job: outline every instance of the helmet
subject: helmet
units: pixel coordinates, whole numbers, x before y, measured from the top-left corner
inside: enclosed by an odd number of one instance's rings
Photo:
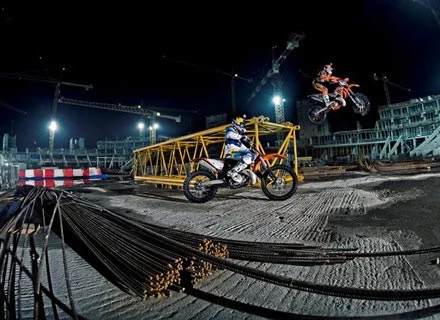
[[[243,116],[235,116],[237,117],[233,118],[232,123],[233,127],[237,130],[239,134],[244,134],[246,131],[244,124],[246,116],[245,115]]]
[[[330,64],[326,64],[324,67],[324,71],[325,71],[330,75],[331,75],[333,70],[332,63],[328,63]]]

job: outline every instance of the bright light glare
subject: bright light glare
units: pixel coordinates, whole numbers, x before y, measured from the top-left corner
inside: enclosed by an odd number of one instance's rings
[[[277,95],[278,96],[274,96],[272,100],[275,105],[280,105],[282,101],[281,97]]]
[[[57,123],[55,121],[51,121],[50,126],[49,124],[49,129],[52,131],[56,131],[57,129]]]
[[[140,122],[138,125],[138,127],[140,130],[144,129],[144,125],[145,127],[144,123]]]
[[[156,123],[153,124],[154,129],[158,129],[159,127],[160,126]]]

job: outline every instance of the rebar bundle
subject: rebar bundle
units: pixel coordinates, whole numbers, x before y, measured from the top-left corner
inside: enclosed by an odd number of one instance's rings
[[[54,233],[66,244],[74,250],[103,275],[122,290],[130,294],[144,298],[168,296],[174,291],[181,291],[198,283],[217,268],[196,252],[220,259],[224,258],[297,264],[306,264],[338,263],[347,260],[339,254],[334,254],[313,246],[298,244],[261,243],[223,239],[201,235],[158,226],[119,215],[82,199],[69,192],[38,187],[24,188],[22,192],[21,208],[0,230],[5,239],[10,232],[17,232],[32,223],[42,225],[46,240]],[[186,251],[175,245],[175,240],[186,247]],[[44,247],[42,255],[48,250]]]
[[[19,190],[17,196],[21,205],[0,228],[1,249],[0,253],[1,281],[0,305],[14,318],[17,303],[20,304],[20,296],[15,300],[16,272],[17,268],[33,280],[35,298],[34,315],[35,319],[44,312],[42,293],[51,298],[55,315],[57,306],[73,317],[82,318],[75,313],[75,304],[71,295],[65,250],[67,245],[92,265],[96,270],[126,293],[146,299],[153,297],[169,296],[172,291],[183,291],[191,288],[209,275],[216,269],[224,269],[267,282],[293,289],[329,295],[361,299],[390,300],[406,300],[435,298],[440,297],[440,289],[404,290],[376,290],[336,287],[311,283],[269,273],[234,263],[234,259],[275,263],[298,264],[318,264],[341,263],[357,257],[371,257],[438,252],[440,248],[436,248],[408,251],[365,253],[354,252],[353,248],[334,250],[301,244],[241,241],[206,236],[155,225],[124,216],[88,202],[66,191],[33,187]],[[61,241],[70,308],[53,294],[48,255],[48,240],[55,233]],[[33,235],[39,228],[29,228],[33,224],[41,226],[44,242],[41,252],[36,252]],[[24,248],[20,256],[18,246],[26,247],[28,242],[31,248],[31,269],[23,263]],[[49,283],[47,288],[41,281],[44,262]],[[21,235],[25,235],[25,239],[21,241]]]

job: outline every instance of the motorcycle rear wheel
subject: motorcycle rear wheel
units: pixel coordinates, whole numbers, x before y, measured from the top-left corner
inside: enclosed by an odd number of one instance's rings
[[[309,108],[308,113],[307,115],[310,122],[317,125],[323,124],[327,117],[327,111],[324,111],[318,114],[316,113],[322,109],[322,107],[316,105]]]
[[[184,182],[183,187],[184,194],[189,201],[196,203],[204,203],[209,201],[213,199],[216,194],[218,189],[218,185],[205,186],[201,186],[201,182],[205,181],[216,180],[215,176],[210,172],[205,170],[198,170],[189,174],[186,178]]]
[[[290,167],[281,163],[280,165],[274,165],[263,174],[261,181],[261,187],[263,192],[269,199],[279,201],[285,200],[290,198],[297,191],[298,185],[298,178],[294,170]],[[269,174],[270,169],[277,177],[277,181],[272,181],[272,180]],[[274,189],[270,189],[271,186]]]

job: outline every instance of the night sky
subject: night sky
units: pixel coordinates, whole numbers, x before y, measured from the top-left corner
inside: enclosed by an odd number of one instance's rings
[[[284,82],[285,112],[286,120],[294,122],[295,102],[315,92],[307,75],[313,75],[326,63],[332,62],[337,76],[348,77],[361,86],[359,90],[369,96],[373,110],[364,118],[355,118],[348,108],[331,117],[334,129],[351,129],[356,119],[361,121],[364,128],[373,127],[377,116],[377,106],[386,103],[382,83],[373,80],[373,73],[385,74],[389,80],[411,89],[411,93],[390,86],[391,101],[396,102],[429,95],[440,94],[440,27],[431,11],[421,4],[412,0],[367,0],[363,1],[304,1],[256,3],[241,5],[236,2],[204,2],[199,5],[184,2],[178,5],[168,2],[127,6],[123,1],[99,6],[77,2],[73,5],[44,5],[37,1],[30,5],[5,4],[0,7],[0,32],[1,38],[0,73],[19,73],[57,78],[62,67],[66,68],[62,80],[95,86],[92,90],[62,86],[61,95],[69,98],[129,105],[140,104],[182,110],[182,116],[196,110],[200,116],[231,111],[230,76],[163,60],[163,56],[228,72],[233,69],[242,77],[255,79],[253,83],[236,80],[238,110],[252,116],[265,115],[276,121],[271,98],[273,91],[270,83],[247,105],[247,100],[270,67],[272,47],[277,45],[276,58],[283,51],[291,33],[304,33],[305,37],[279,68]],[[26,115],[1,106],[0,133],[16,133],[18,148],[47,147],[54,89],[51,84],[0,78],[0,101],[26,111]],[[56,133],[55,148],[68,147],[69,138],[85,137],[87,147],[96,147],[96,140],[123,138],[138,135],[137,123],[142,116],[132,114],[58,104],[57,120],[61,129]],[[159,135],[176,136],[192,132],[198,127],[195,122],[176,125],[171,121],[160,120]],[[440,10],[439,1],[425,1]]]

